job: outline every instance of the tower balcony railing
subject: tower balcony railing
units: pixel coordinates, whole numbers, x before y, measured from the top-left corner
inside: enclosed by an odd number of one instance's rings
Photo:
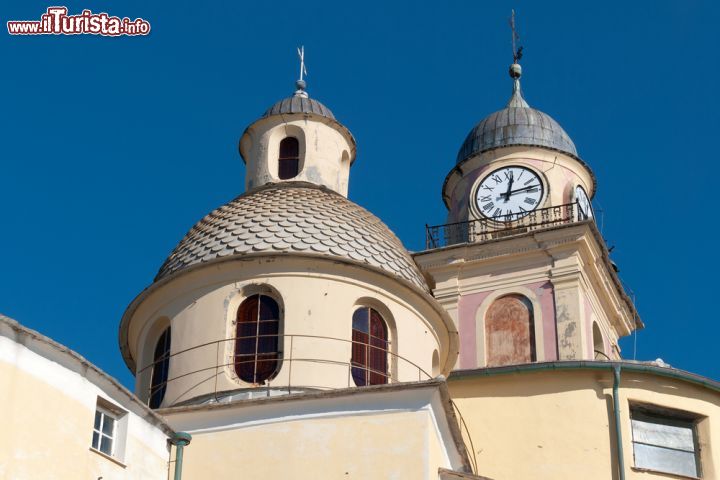
[[[140,397],[150,403],[154,396],[164,397],[162,406],[170,406],[188,403],[211,403],[241,398],[254,398],[258,396],[270,396],[362,386],[357,380],[364,379],[367,385],[429,380],[434,377],[416,363],[393,352],[390,343],[385,347],[348,339],[324,336],[301,334],[281,334],[226,338],[200,344],[171,353],[145,366],[136,372]],[[236,371],[246,365],[255,365],[256,370],[265,367],[268,362],[276,362],[273,373],[267,379],[253,383],[241,380]],[[269,342],[278,344],[276,351],[261,351],[257,355],[239,354],[234,350],[237,342],[255,338],[258,343]],[[384,369],[352,360],[352,351],[357,348],[364,349],[369,356],[385,358]],[[156,366],[167,365],[162,381],[153,381],[152,376],[156,374]]]
[[[461,222],[430,226],[426,226],[426,249],[440,248],[463,243],[479,243],[495,239],[507,237],[538,230],[585,221],[591,218],[583,210],[578,203],[570,203],[561,205],[543,208],[524,213],[509,214]]]

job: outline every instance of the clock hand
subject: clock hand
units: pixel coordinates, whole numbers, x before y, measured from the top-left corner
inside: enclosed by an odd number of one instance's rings
[[[509,196],[510,196],[516,193],[535,188],[539,187],[539,185],[532,185],[530,186],[514,190],[507,192],[508,197],[507,197],[509,200]],[[507,194],[502,194],[503,196]]]
[[[507,190],[504,195],[505,197],[505,202],[509,201],[510,194],[512,187],[514,179],[512,170],[510,170],[509,173],[509,181]]]

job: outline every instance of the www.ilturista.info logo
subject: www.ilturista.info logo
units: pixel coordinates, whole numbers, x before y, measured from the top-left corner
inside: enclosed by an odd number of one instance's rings
[[[141,18],[131,20],[127,17],[121,18],[103,13],[95,14],[85,8],[80,15],[68,15],[68,7],[59,6],[47,8],[47,12],[41,16],[40,21],[7,21],[8,34],[15,35],[67,35],[88,34],[108,36],[135,35],[148,35],[151,28],[149,22]]]

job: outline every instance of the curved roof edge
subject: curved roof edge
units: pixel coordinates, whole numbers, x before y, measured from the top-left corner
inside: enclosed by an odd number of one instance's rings
[[[64,345],[36,331],[26,327],[10,317],[0,314],[0,336],[6,336],[4,331],[11,330],[15,337],[22,339],[21,345],[39,355],[44,356],[33,348],[33,343],[48,347],[62,357],[70,364],[77,367],[72,370],[79,374],[85,370],[89,370],[99,377],[99,380],[108,384],[142,412],[141,418],[161,429],[167,436],[173,436],[175,432],[164,419],[140,400],[117,380],[105,372],[78,353]],[[59,364],[66,368],[68,366]]]
[[[612,370],[617,367],[622,371],[651,374],[683,381],[720,393],[720,382],[703,376],[675,368],[660,366],[653,362],[643,362],[626,360],[614,361],[603,361],[588,360],[584,361],[555,361],[497,367],[488,367],[453,371],[448,378],[449,381],[478,377],[487,377],[518,373],[531,373],[543,371],[590,370]]]

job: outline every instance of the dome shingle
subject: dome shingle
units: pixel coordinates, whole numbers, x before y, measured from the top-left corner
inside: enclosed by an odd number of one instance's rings
[[[368,211],[333,191],[305,182],[270,184],[241,195],[207,215],[187,233],[163,264],[156,277],[156,281],[189,267],[224,257],[254,253],[308,253],[331,257],[338,257],[374,266],[428,291],[427,285],[418,268],[400,241],[382,221]]]

